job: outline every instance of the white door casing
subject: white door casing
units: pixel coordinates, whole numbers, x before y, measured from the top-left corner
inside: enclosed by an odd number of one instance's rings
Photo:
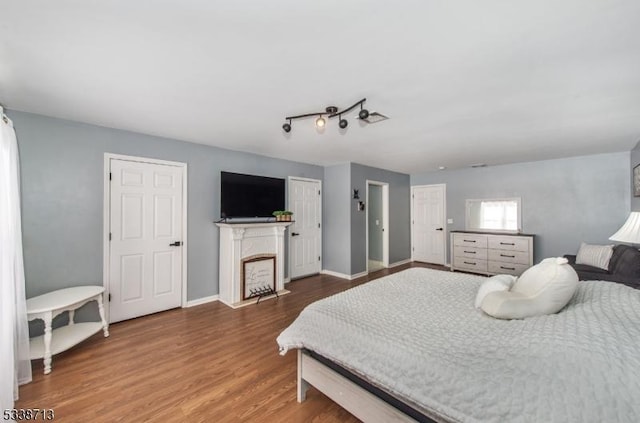
[[[294,279],[313,274],[319,273],[321,269],[322,230],[321,225],[321,181],[312,179],[293,177],[288,177],[288,209],[293,212],[294,223],[288,227],[289,247],[289,278]]]
[[[116,322],[185,305],[186,284],[186,246],[186,164],[111,155],[105,155],[105,165],[109,174],[107,214],[108,236],[107,242],[105,286],[109,292],[108,313],[110,322]]]
[[[366,198],[365,203],[366,211],[366,215],[365,219],[366,223],[366,259],[367,272],[369,272],[369,210],[370,203],[369,198],[369,185],[375,185],[382,187],[382,220],[381,224],[382,238],[382,264],[383,268],[389,268],[389,183],[370,180],[366,180]]]
[[[446,260],[446,185],[442,184],[435,185],[415,186],[411,187],[412,195],[411,200],[412,228],[411,232],[412,246],[412,260],[444,265]]]

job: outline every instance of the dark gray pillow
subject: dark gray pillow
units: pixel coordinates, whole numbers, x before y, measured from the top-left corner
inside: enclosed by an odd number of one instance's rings
[[[640,278],[640,251],[633,247],[625,245],[617,245],[612,258],[610,261],[610,272],[621,276],[628,277]]]

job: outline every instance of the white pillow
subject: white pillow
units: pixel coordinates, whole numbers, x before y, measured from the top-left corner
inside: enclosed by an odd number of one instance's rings
[[[498,291],[487,294],[481,304],[482,311],[494,317],[504,319],[520,319],[529,317],[556,313],[562,309],[572,298],[578,285],[578,277],[576,272],[568,263],[567,259],[558,257],[545,259],[541,263],[526,270],[516,281],[510,291]]]
[[[480,308],[482,301],[486,295],[492,292],[499,291],[509,291],[517,278],[512,275],[503,274],[505,275],[496,275],[489,278],[483,282],[478,291],[475,301],[475,307]]]
[[[576,260],[576,264],[583,264],[588,265],[606,270],[608,270],[609,262],[613,253],[613,245],[591,245],[583,242],[577,254]]]

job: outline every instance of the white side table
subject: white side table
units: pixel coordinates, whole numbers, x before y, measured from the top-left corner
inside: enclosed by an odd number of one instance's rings
[[[105,319],[103,300],[104,286],[78,286],[54,291],[26,300],[27,305],[28,321],[39,319],[44,321],[45,328],[44,335],[30,339],[30,359],[44,358],[44,374],[49,374],[51,370],[52,356],[68,349],[88,338],[102,329],[105,337],[109,337],[108,325]],[[87,303],[97,300],[101,322],[92,322],[74,323],[74,311]],[[52,330],[52,319],[65,311],[69,311],[69,325]]]

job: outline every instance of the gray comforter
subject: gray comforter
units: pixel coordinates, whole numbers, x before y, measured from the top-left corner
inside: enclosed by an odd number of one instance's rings
[[[282,354],[293,348],[308,348],[339,364],[398,397],[446,420],[472,422],[640,422],[640,291],[616,283],[596,281],[580,282],[578,290],[567,307],[557,314],[520,320],[504,321],[487,316],[473,306],[475,295],[484,277],[419,268],[413,268],[366,284],[311,304],[299,316],[277,339]]]

